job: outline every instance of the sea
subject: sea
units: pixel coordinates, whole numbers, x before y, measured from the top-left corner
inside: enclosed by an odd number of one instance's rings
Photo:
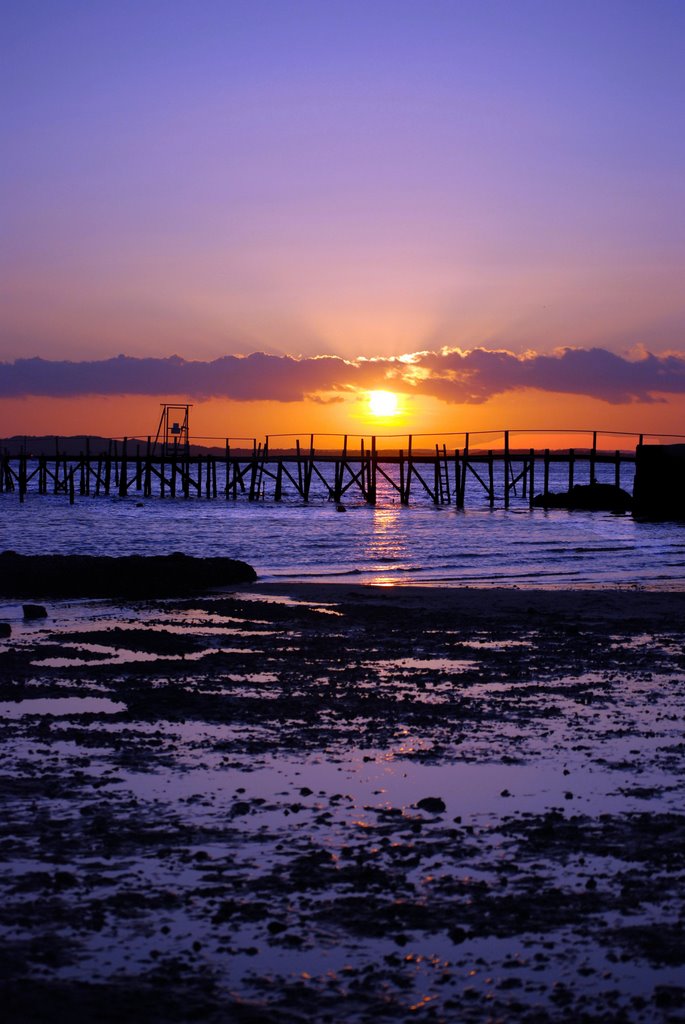
[[[305,580],[386,585],[410,584],[432,586],[509,586],[529,588],[605,587],[685,590],[685,524],[670,522],[648,523],[636,521],[629,513],[531,509],[519,486],[506,510],[500,494],[491,510],[479,486],[470,481],[465,511],[452,505],[435,505],[417,485],[411,504],[402,506],[394,489],[382,479],[375,506],[369,505],[350,489],[344,499],[344,511],[329,500],[324,485],[313,486],[309,502],[304,503],[292,488],[278,504],[270,497],[251,502],[242,494],[237,500],[153,496],[147,499],[133,489],[127,497],[77,494],[73,506],[64,494],[40,496],[31,490],[21,504],[16,492],[0,494],[0,548],[25,554],[68,553],[118,555],[180,552],[196,556],[225,556],[244,560],[253,565],[262,581]],[[550,490],[566,490],[567,468],[551,466]],[[599,480],[613,481],[613,467],[597,466]],[[632,491],[632,480],[623,480],[623,487]]]

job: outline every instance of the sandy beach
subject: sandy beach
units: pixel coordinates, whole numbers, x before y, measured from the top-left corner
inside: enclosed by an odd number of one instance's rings
[[[677,1021],[685,1014],[683,963],[685,594],[626,590],[561,591],[270,583],[170,600],[47,602],[48,619],[25,623],[19,603],[5,599],[3,614],[13,633],[0,643],[0,724],[3,754],[0,826],[0,993],[10,1021],[332,1021]]]

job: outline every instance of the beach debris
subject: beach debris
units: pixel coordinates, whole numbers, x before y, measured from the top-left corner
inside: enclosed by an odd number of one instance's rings
[[[423,798],[416,803],[416,808],[431,813],[444,813],[446,810],[446,805],[441,797],[433,797],[429,796]]]

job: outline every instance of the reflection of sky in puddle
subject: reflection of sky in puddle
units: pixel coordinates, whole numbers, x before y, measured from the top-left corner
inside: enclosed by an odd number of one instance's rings
[[[59,717],[66,717],[83,714],[115,714],[126,710],[126,704],[106,698],[92,697],[48,697],[44,698],[27,699],[17,702],[9,702],[0,704],[0,718],[7,719],[16,719],[29,715],[49,715]]]
[[[465,640],[461,641],[463,646],[476,649],[491,650],[505,650],[515,648],[528,648],[532,647],[532,642],[524,640],[488,640],[474,639],[472,640]]]
[[[645,633],[628,638],[622,637],[612,637],[611,650],[638,650],[643,648],[650,652],[657,651],[671,655],[685,653],[685,649],[682,643],[675,642],[669,638],[656,636],[652,634]]]
[[[112,666],[139,663],[174,662],[197,662],[210,655],[222,653],[222,649],[214,648],[208,648],[201,651],[178,654],[162,654],[150,652],[134,651],[123,648],[108,648],[102,645],[72,644],[64,643],[63,648],[75,648],[84,652],[90,650],[94,652],[108,653],[108,657],[91,659],[81,658],[53,657],[32,661],[31,664],[36,667],[67,668],[81,666],[95,667],[108,665]]]
[[[438,672],[453,673],[464,672],[478,667],[478,662],[465,659],[404,657],[397,659],[384,659],[372,662],[363,662],[363,667],[372,669],[377,672],[380,676],[385,677],[415,670],[433,670]]]
[[[374,844],[373,829],[383,822],[387,840],[410,845],[415,824],[428,833],[439,817],[414,806],[424,797],[440,797],[447,807],[435,829],[458,829],[457,849],[467,826],[480,844],[477,858],[443,862],[429,854],[405,875],[419,901],[430,896],[430,885],[453,875],[494,885],[512,850],[502,823],[557,808],[566,816],[681,811],[684,796],[680,753],[684,701],[682,672],[599,671],[546,677],[538,662],[527,676],[487,676],[502,660],[482,654],[481,661],[444,657],[412,657],[363,662],[368,678],[353,682],[360,691],[371,685],[422,703],[424,688],[464,699],[471,716],[416,719],[403,710],[401,723],[388,714],[382,739],[376,734],[361,748],[354,728],[361,718],[341,724],[333,702],[317,719],[316,755],[297,745],[300,707],[290,711],[293,719],[221,722],[116,719],[126,705],[100,698],[48,697],[0,705],[3,718],[53,714],[49,742],[38,734],[43,723],[7,722],[8,744],[18,764],[31,749],[48,771],[84,786],[84,801],[105,802],[159,823],[183,821],[185,858],[151,856],[149,848],[103,867],[95,888],[107,894],[117,871],[132,886],[161,886],[175,893],[187,885],[203,894],[213,884],[230,893],[234,878],[254,882],[314,842],[338,856],[345,845]],[[418,994],[431,992],[445,964],[467,984],[489,992],[501,978],[540,979],[532,951],[545,950],[544,971],[573,985],[581,958],[598,968],[597,978],[583,978],[584,991],[604,985],[601,972],[607,966],[626,992],[646,990],[658,982],[675,983],[682,968],[653,968],[644,964],[609,962],[598,935],[571,936],[567,947],[563,924],[552,932],[554,949],[522,930],[515,938],[474,938],[454,946],[445,935],[411,933],[401,950],[389,936],[370,938],[340,931],[319,939],[317,949],[293,949],[264,940],[263,922],[236,920],[226,925],[218,952],[210,915],[200,914],[202,894],[180,911],[173,905],[155,911],[154,936],[136,921],[108,920],[101,931],[83,929],[80,963],[60,969],[62,976],[94,977],[148,962],[153,945],[167,955],[187,951],[195,939],[203,945],[197,962],[226,965],[238,981],[251,973],[340,971],[346,963],[378,962],[391,954],[415,961]],[[611,880],[626,868],[619,855],[580,857],[570,847],[523,870],[543,887],[551,880],[569,892],[582,893],[593,872]],[[64,643],[64,649],[97,657],[47,659],[38,664],[90,665],[148,661],[194,661],[218,649],[181,656],[134,652],[104,644]],[[224,673],[188,672],[189,680],[264,699],[280,692],[277,673]],[[194,635],[228,619],[193,610],[152,616],[150,628]],[[289,896],[301,915],[296,930],[315,918],[319,892]],[[529,646],[529,640],[497,641],[484,634],[462,644],[484,651]],[[624,915],[630,924],[654,921],[650,904]],[[477,683],[442,676],[483,668]],[[58,795],[50,805],[56,819],[70,805]],[[233,815],[237,800],[250,803],[247,812]],[[67,720],[82,713],[102,716],[75,723]],[[271,629],[281,640],[297,634]],[[59,693],[67,672],[53,684]],[[507,969],[488,965],[494,957]]]
[[[334,605],[328,602],[315,602],[292,598],[285,595],[248,593],[235,593],[231,596],[238,600],[250,603],[264,603],[280,605],[288,607],[301,607],[325,614],[341,617],[344,614],[337,610]]]
[[[618,733],[608,736],[601,748],[607,762],[614,758],[616,767],[611,770],[581,749],[565,748],[559,755],[548,742],[523,764],[496,760],[453,760],[435,765],[416,758],[422,752],[431,757],[432,743],[407,732],[387,750],[341,749],[327,757],[264,753],[251,758],[225,753],[222,746],[259,738],[259,732],[221,725],[160,723],[170,741],[177,745],[175,760],[179,769],[172,775],[145,770],[120,772],[120,785],[140,798],[183,800],[194,793],[211,802],[230,800],[239,786],[245,789],[245,798],[264,798],[272,808],[245,819],[245,827],[284,824],[283,813],[288,806],[284,793],[294,796],[306,785],[313,793],[299,802],[308,807],[316,806],[322,794],[346,794],[346,803],[328,807],[344,829],[354,820],[373,822],[376,809],[401,808],[405,814],[428,816],[412,807],[425,796],[440,796],[446,804],[445,821],[461,816],[465,822],[484,823],[508,814],[540,813],[555,808],[570,814],[595,814],[645,810],[650,786],[657,792],[661,811],[678,809],[682,806],[683,781],[655,767],[635,774],[629,752],[636,741]],[[198,751],[202,752],[202,767],[197,766]],[[113,723],[107,729],[117,731],[122,727]]]
[[[658,729],[657,743],[679,735],[681,702],[669,705],[667,679],[625,681],[625,702],[612,709],[619,728],[607,734],[613,721],[602,712],[595,729],[568,713],[542,723],[550,732],[538,736],[535,722],[512,722],[511,730],[530,732],[526,763],[507,764],[507,722],[475,723],[476,733],[495,727],[498,733],[481,738],[487,753],[475,762],[475,738],[462,758],[455,750],[441,752],[441,763],[422,763],[416,755],[431,755],[434,737],[409,724],[397,726],[387,747],[358,748],[339,742],[314,755],[278,749],[277,727],[156,721],[148,723],[97,721],[84,727],[96,743],[88,743],[88,772],[104,785],[98,798],[153,809],[161,828],[177,814],[199,838],[188,843],[185,861],[135,854],[123,867],[135,884],[172,891],[215,885],[230,894],[234,878],[249,878],[258,890],[259,879],[318,842],[338,857],[344,846],[361,849],[374,843],[373,829],[383,822],[385,838],[410,846],[410,830],[420,821],[425,832],[439,818],[414,806],[425,796],[440,797],[445,802],[444,827],[472,828],[481,853],[474,859],[451,863],[429,855],[405,873],[418,901],[430,897],[431,886],[456,875],[464,883],[499,885],[499,872],[511,859],[510,837],[500,831],[503,822],[556,808],[566,814],[623,814],[652,808],[647,798],[629,794],[630,786],[659,786],[658,810],[680,812],[683,794],[679,775],[638,766],[631,750],[645,742],[626,719],[632,715],[643,728]],[[561,925],[551,932],[548,948],[523,928],[514,938],[477,937],[455,944],[446,936],[409,931],[401,949],[390,935],[371,937],[333,931],[328,942],[321,928],[315,950],[264,941],[263,922],[233,919],[222,934],[231,951],[217,949],[211,918],[171,906],[160,909],[158,921],[168,929],[165,938],[134,926],[83,932],[79,963],[60,970],[61,976],[92,977],[146,963],[153,945],[169,956],[199,941],[208,964],[228,961],[236,982],[251,972],[316,975],[342,971],[345,966],[396,955],[414,962],[417,997],[431,992],[445,964],[463,984],[487,993],[503,978],[540,979],[536,952],[545,949],[544,971],[576,984],[578,962],[592,963],[598,975],[583,978],[584,991],[605,987],[604,969],[630,993],[659,982],[676,983],[681,969],[606,960],[607,950],[591,934],[583,939]],[[541,891],[551,884],[582,893],[589,877],[612,877],[626,867],[617,857],[577,855],[570,848],[559,861],[546,857],[533,869]],[[130,747],[144,749],[144,738],[164,736],[160,761],[114,762],[111,746],[97,747],[97,732],[134,734]],[[50,748],[62,767],[81,764],[85,745],[55,737],[56,722]],[[233,821],[239,842],[212,839],[217,822]],[[626,917],[630,924],[660,920],[647,903]],[[543,694],[540,709],[551,702],[562,711],[567,705],[563,692]],[[650,720],[643,717],[653,689],[663,695]],[[307,931],[300,916],[287,914],[290,931]],[[114,866],[104,869],[99,884],[108,895]],[[315,888],[307,896],[307,912],[315,915],[319,896]],[[232,816],[237,801],[249,803],[248,812]],[[678,721],[664,721],[663,710],[672,706]],[[597,685],[606,681],[600,672],[583,677]],[[597,756],[622,764],[612,768],[598,763]],[[489,687],[490,695],[501,697],[502,683]],[[592,754],[578,742],[580,736],[592,743]],[[562,690],[578,681],[558,678]],[[316,822],[325,813],[325,826]]]

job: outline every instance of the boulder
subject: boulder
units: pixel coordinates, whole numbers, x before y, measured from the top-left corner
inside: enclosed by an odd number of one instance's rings
[[[23,614],[25,619],[30,620],[35,620],[47,618],[47,610],[43,605],[33,604],[23,604]]]
[[[252,582],[256,579],[255,570],[245,562],[222,557],[197,558],[178,553],[161,556],[131,556],[117,557],[70,555],[46,555],[26,556],[4,551],[0,556],[0,595],[17,597],[144,597],[177,596],[232,584]]]
[[[625,512],[632,509],[633,499],[629,493],[616,485],[595,482],[587,485],[576,484],[570,491],[536,495],[533,501],[534,507],[551,508],[561,508],[598,511]]]

